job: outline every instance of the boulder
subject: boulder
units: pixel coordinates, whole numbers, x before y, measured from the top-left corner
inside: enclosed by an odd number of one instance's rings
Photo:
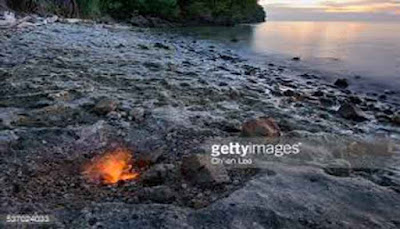
[[[340,107],[338,111],[337,111],[339,115],[346,119],[357,121],[363,121],[368,120],[367,116],[366,115],[361,109],[356,106],[349,103],[345,103]]]
[[[188,181],[194,184],[209,185],[226,183],[230,182],[230,178],[224,166],[219,164],[215,165],[211,163],[211,157],[207,155],[196,154],[189,156],[183,158],[182,163],[181,171],[182,173]]]
[[[328,174],[335,176],[342,177],[346,177],[350,176],[351,170],[351,164],[347,161],[342,159],[338,159],[328,164],[324,169],[324,171]]]
[[[101,100],[94,106],[93,110],[94,112],[100,115],[105,115],[111,112],[116,110],[118,106],[118,102],[115,100],[107,98]]]
[[[337,79],[334,84],[336,86],[342,88],[347,88],[349,85],[348,81],[346,81],[348,80],[343,78],[341,79]]]
[[[281,134],[280,128],[276,122],[273,118],[265,117],[258,117],[260,118],[253,119],[246,122],[242,125],[242,135],[248,137],[279,137]]]

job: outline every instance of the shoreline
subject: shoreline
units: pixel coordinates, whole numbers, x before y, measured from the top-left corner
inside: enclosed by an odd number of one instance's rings
[[[340,155],[326,143],[331,141],[344,150],[348,143],[385,133],[389,139],[400,133],[400,129],[390,108],[372,98],[355,97],[339,84],[320,83],[314,75],[301,72],[302,78],[291,78],[292,71],[288,67],[275,65],[259,66],[215,42],[199,40],[191,37],[120,25],[88,25],[56,22],[22,32],[8,31],[1,34],[0,76],[2,80],[0,102],[0,151],[2,155],[0,177],[5,181],[0,186],[4,192],[2,213],[21,212],[30,201],[30,210],[40,213],[49,212],[57,219],[56,225],[65,226],[74,219],[74,228],[83,228],[99,224],[108,227],[117,222],[116,229],[131,226],[200,227],[205,225],[215,228],[227,228],[222,219],[242,220],[244,227],[253,225],[304,228],[310,225],[329,228],[379,225],[386,228],[394,228],[400,224],[395,216],[399,209],[399,168],[379,167],[377,172],[368,167],[363,170],[352,169],[353,161],[344,162]],[[226,169],[231,181],[216,185],[213,179],[205,186],[194,185],[182,177],[183,158],[197,153],[201,145],[211,139],[226,140],[240,136],[247,120],[263,116],[272,117],[283,137],[317,141],[304,149],[299,165],[283,161],[260,161],[261,168]],[[143,170],[141,180],[106,186],[88,185],[80,174],[81,165],[115,144],[121,144],[134,151],[134,158],[150,158],[151,164]],[[399,161],[397,152],[384,152],[383,159],[395,164]],[[356,108],[338,112],[350,100]],[[376,117],[385,116],[384,122],[377,122]],[[332,163],[339,164],[339,169],[332,169]],[[293,207],[302,217],[293,215]]]

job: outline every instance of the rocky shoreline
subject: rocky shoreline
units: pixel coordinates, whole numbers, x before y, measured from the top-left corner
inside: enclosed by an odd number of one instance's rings
[[[214,42],[197,40],[191,37],[116,24],[96,24],[89,21],[56,19],[38,26],[32,23],[0,31],[0,162],[1,214],[20,213],[50,214],[54,219],[53,226],[63,228],[126,228],[130,227],[151,228],[232,228],[310,228],[395,228],[399,226],[400,175],[398,151],[390,149],[385,145],[371,153],[368,149],[379,138],[396,142],[400,132],[398,107],[370,97],[359,96],[348,90],[344,80],[339,80],[334,84],[323,82],[320,76],[304,73],[297,73],[286,67],[277,65],[259,66]],[[291,164],[284,160],[261,160],[256,168],[212,167],[202,158],[206,152],[201,146],[209,140],[226,141],[244,134],[254,137],[295,138],[308,143],[301,153],[300,163]],[[82,165],[111,148],[122,146],[133,151],[135,160],[144,162],[139,180],[118,183],[117,185],[92,185],[81,176]],[[354,154],[383,162],[379,165],[358,167]],[[206,174],[190,175],[197,166]]]

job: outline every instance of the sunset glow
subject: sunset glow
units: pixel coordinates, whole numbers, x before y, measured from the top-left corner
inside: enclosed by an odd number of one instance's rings
[[[370,14],[379,15],[381,18],[388,17],[398,16],[400,11],[400,0],[261,0],[260,3],[268,9],[271,14],[284,12],[286,15],[289,12],[303,14],[307,12],[311,14],[319,14],[319,16],[324,13],[328,15],[337,14],[350,14],[355,15]]]

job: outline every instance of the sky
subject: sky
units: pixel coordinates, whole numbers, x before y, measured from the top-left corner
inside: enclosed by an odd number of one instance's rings
[[[267,16],[269,20],[395,20],[400,21],[400,0],[259,0],[260,4],[264,6],[267,12]]]

